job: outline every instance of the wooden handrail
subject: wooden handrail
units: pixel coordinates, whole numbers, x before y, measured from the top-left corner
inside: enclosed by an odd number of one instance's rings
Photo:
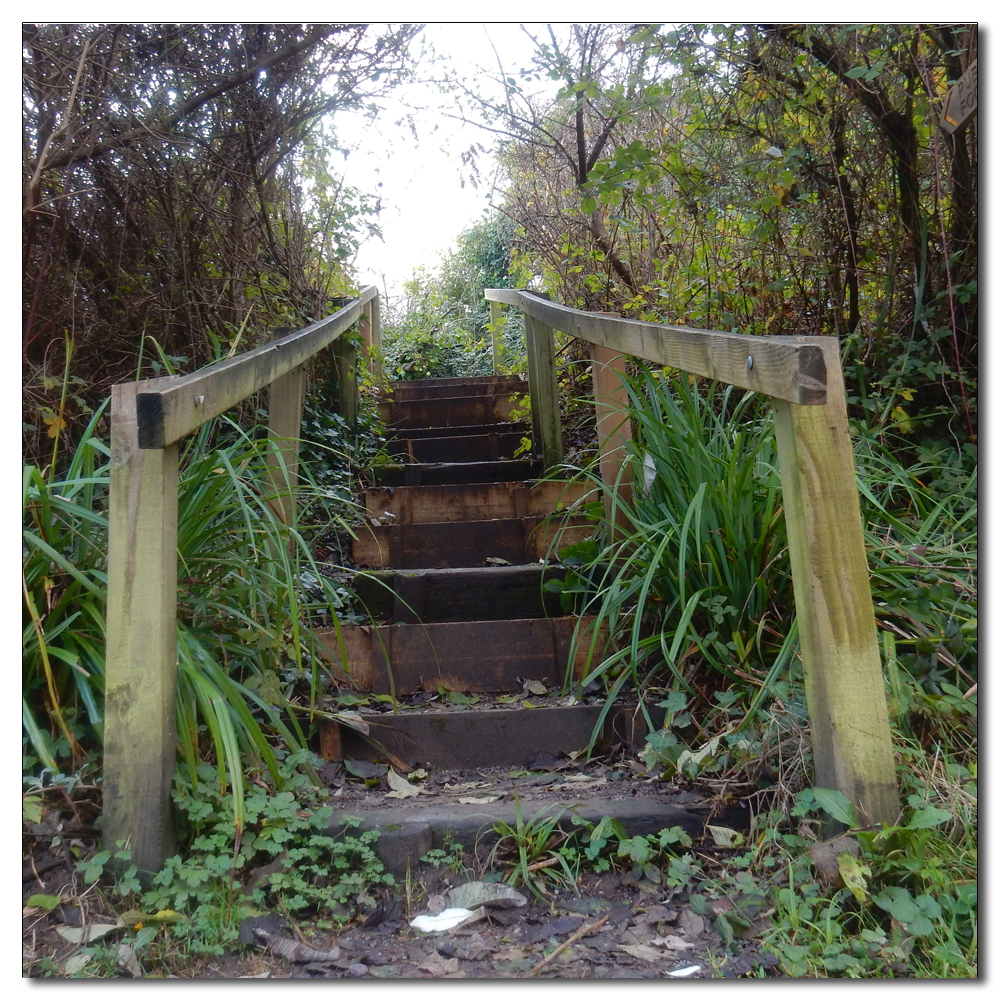
[[[162,448],[172,444],[305,362],[358,322],[366,304],[378,296],[376,286],[366,286],[358,297],[330,316],[254,350],[175,379],[163,388],[140,390],[137,397],[140,448],[149,449]]]
[[[292,524],[307,361],[332,343],[340,386],[340,410],[351,424],[356,412],[356,358],[352,341],[340,335],[361,322],[364,353],[377,366],[380,332],[377,290],[371,286],[330,316],[257,349],[186,376],[148,380],[112,386],[104,772],[104,844],[113,851],[118,841],[129,841],[136,866],[143,872],[155,872],[173,851],[174,835],[170,807],[170,791],[176,756],[175,707],[177,664],[176,637],[178,465],[179,439],[259,390],[270,386],[268,476],[282,521]]]
[[[681,327],[610,317],[600,313],[583,312],[548,301],[525,291],[508,289],[485,289],[487,301],[513,305],[547,326],[569,335],[616,352],[726,383],[800,405],[822,405],[826,400],[826,366],[820,340],[833,338],[799,337],[763,337]]]
[[[861,823],[895,823],[900,811],[885,691],[874,617],[838,343],[835,337],[758,337],[641,322],[567,308],[522,290],[486,289],[487,300],[519,307],[524,313],[533,435],[547,465],[559,463],[562,453],[557,376],[554,370],[554,329],[622,355],[627,355],[768,395],[772,401],[801,654],[814,753],[816,786],[839,790],[851,800]],[[605,490],[621,489],[621,483],[607,481],[616,466],[614,451],[622,446],[610,436],[599,435]],[[608,407],[613,385],[596,383],[598,417]]]

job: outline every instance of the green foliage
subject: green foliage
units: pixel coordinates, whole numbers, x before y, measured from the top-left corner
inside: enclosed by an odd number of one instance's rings
[[[328,623],[349,600],[345,590],[319,570],[307,544],[311,533],[344,524],[342,498],[333,490],[310,481],[305,465],[302,495],[309,522],[283,526],[272,504],[275,491],[267,485],[268,441],[256,440],[231,421],[223,420],[193,436],[181,459],[178,524],[178,661],[177,724],[181,755],[191,775],[210,748],[218,764],[220,788],[234,787],[233,805],[239,806],[246,765],[266,768],[279,781],[271,739],[278,736],[291,751],[303,748],[311,718],[302,711],[316,707],[322,683],[311,628]],[[24,468],[24,649],[23,720],[31,752],[51,777],[98,755],[103,738],[104,643],[106,588],[108,445],[96,435],[99,410],[62,476],[49,483],[35,467]]]
[[[133,930],[125,934],[125,943],[151,963],[171,965],[178,955],[216,955],[236,945],[240,920],[272,909],[299,919],[310,917],[340,926],[351,920],[358,907],[374,905],[370,892],[375,886],[395,884],[374,853],[377,831],[358,832],[362,820],[346,816],[339,832],[331,833],[328,794],[316,788],[303,773],[319,762],[307,750],[286,756],[280,765],[281,791],[255,784],[247,789],[243,806],[244,825],[238,828],[228,796],[220,791],[214,767],[202,763],[192,783],[182,771],[178,774],[173,797],[189,844],[184,854],[170,857],[143,893],[135,877],[135,865],[127,866],[131,853],[121,845],[113,856],[106,850],[76,865],[87,884],[110,875],[105,892],[116,898],[116,907],[133,906],[124,912]],[[88,963],[86,977],[120,975],[114,964]],[[92,954],[101,960],[108,957],[99,947]]]
[[[492,336],[489,307],[482,292],[487,287],[511,287],[510,269],[513,234],[505,218],[500,217],[471,225],[458,236],[456,249],[445,255],[436,274],[421,267],[404,286],[406,300],[401,315],[385,323],[383,335],[386,374],[391,378],[424,378],[478,376],[493,373]],[[523,328],[519,317],[512,314],[506,320],[503,336],[505,357],[509,365],[523,364]]]
[[[233,940],[239,920],[252,912],[276,907],[289,913],[319,915],[343,924],[359,901],[369,902],[368,887],[393,883],[393,877],[384,871],[372,847],[379,834],[373,831],[354,833],[361,820],[347,818],[343,835],[329,835],[330,806],[321,803],[326,799],[298,769],[317,762],[307,750],[289,756],[282,764],[283,789],[279,793],[253,785],[247,792],[244,806],[245,826],[238,830],[227,797],[220,793],[212,767],[200,765],[195,783],[179,778],[174,797],[190,839],[189,851],[168,860],[142,898],[142,907],[154,910],[171,909],[188,914],[190,920],[181,933],[198,940],[199,946],[212,950]]]

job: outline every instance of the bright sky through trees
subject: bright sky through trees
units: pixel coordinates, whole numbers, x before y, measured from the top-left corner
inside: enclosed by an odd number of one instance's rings
[[[426,80],[440,80],[448,66],[484,90],[499,73],[498,53],[506,72],[529,63],[532,46],[518,23],[430,23],[413,46],[431,45],[445,64],[436,66],[430,58],[422,59],[417,82],[401,88],[382,103],[384,109],[372,125],[359,113],[339,113],[334,123],[339,142],[353,150],[344,165],[345,183],[380,196],[384,207],[379,221],[386,241],[370,240],[359,251],[357,262],[361,281],[396,290],[418,265],[434,267],[460,231],[487,211],[497,178],[495,163],[490,153],[496,137],[474,125],[455,120],[454,98]],[[476,158],[478,188],[471,182],[472,170],[462,162],[462,153],[479,143],[488,151]],[[529,30],[541,29],[542,25],[528,25]],[[501,93],[498,84],[490,92]]]

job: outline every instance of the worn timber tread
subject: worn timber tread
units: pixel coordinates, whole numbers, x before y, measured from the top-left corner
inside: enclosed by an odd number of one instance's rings
[[[366,612],[376,622],[446,622],[559,617],[562,613],[559,595],[543,590],[545,580],[564,576],[562,568],[535,563],[523,565],[404,570],[372,570],[356,573],[352,587]]]
[[[538,479],[543,470],[541,463],[535,459],[515,459],[509,460],[466,462],[401,463],[378,466],[371,471],[376,484],[383,486],[408,486],[495,482]]]

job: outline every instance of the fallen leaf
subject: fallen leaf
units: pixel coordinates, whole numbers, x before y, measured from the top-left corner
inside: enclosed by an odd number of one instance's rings
[[[405,799],[411,797],[415,797],[421,795],[421,789],[406,780],[390,768],[387,774],[387,781],[393,791],[387,792],[385,798],[392,798]]]
[[[142,978],[143,974],[142,969],[135,955],[134,950],[131,946],[125,943],[120,943],[113,953],[115,956],[118,966],[125,969],[134,978]]]
[[[452,906],[472,910],[481,906],[502,909],[525,907],[528,902],[527,898],[517,890],[501,883],[485,883],[481,881],[472,881],[451,888],[447,894],[448,903]]]
[[[619,946],[618,950],[626,953],[636,958],[651,962],[659,961],[665,957],[663,952],[647,945],[635,944],[637,945],[623,945]]]
[[[336,712],[336,717],[339,722],[365,735],[369,735],[370,728],[361,715],[354,711],[345,710]]]
[[[61,901],[61,897],[52,895],[42,894],[34,894],[27,899],[26,906],[31,907],[37,907],[47,912],[53,910]]]
[[[713,839],[716,846],[729,847],[741,846],[744,841],[744,835],[736,831],[725,827],[708,825],[707,828]]]
[[[65,925],[60,925],[55,928],[56,932],[65,940],[72,944],[82,944],[97,940],[114,931],[125,928],[124,923],[112,924],[95,923],[84,927],[72,927]]]
[[[415,779],[426,779],[428,776],[428,772],[423,768],[418,768],[407,775],[408,779],[414,780]]]
[[[543,696],[547,694],[548,690],[545,684],[537,680],[532,680],[530,679],[525,682],[526,692],[538,696]]]
[[[64,972],[68,976],[80,971],[89,963],[93,955],[77,954],[69,958],[64,965]]]
[[[651,944],[665,948],[674,951],[681,951],[690,949],[694,946],[692,943],[675,935],[667,935],[663,937],[655,937],[651,940]]]
[[[838,860],[839,870],[844,883],[858,901],[864,904],[868,903],[868,878],[872,873],[870,867],[860,861],[850,853],[840,854]]]
[[[454,978],[464,977],[464,973],[459,971],[459,961],[457,957],[448,959],[435,952],[418,967],[436,976]]]
[[[501,799],[505,793],[501,793],[479,797],[471,796],[462,796],[458,797],[457,802],[461,804],[482,805],[493,803]]]

